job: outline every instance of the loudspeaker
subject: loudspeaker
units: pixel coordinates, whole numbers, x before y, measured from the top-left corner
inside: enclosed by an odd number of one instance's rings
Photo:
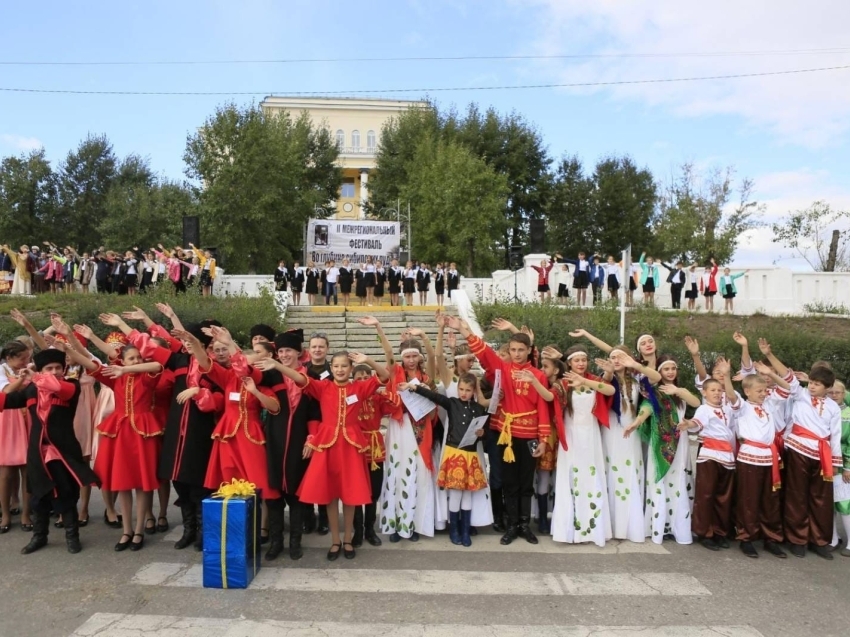
[[[509,258],[510,268],[513,270],[517,270],[522,268],[524,264],[524,261],[522,252],[522,248],[518,246],[514,246],[510,248],[509,254]]]
[[[529,224],[530,252],[533,254],[545,253],[545,220],[541,219],[530,219]]]
[[[408,252],[404,251],[400,251],[399,254],[398,259],[400,266],[404,266],[410,258]]]
[[[198,216],[183,216],[182,221],[183,221],[182,244],[184,247],[189,245],[190,243],[200,248],[200,225]]]

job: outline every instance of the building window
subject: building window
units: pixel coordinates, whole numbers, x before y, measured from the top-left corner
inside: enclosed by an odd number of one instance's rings
[[[374,152],[376,148],[376,138],[375,131],[369,130],[367,133],[367,150],[370,152]]]
[[[345,135],[343,130],[340,129],[336,131],[336,142],[339,149],[342,150],[344,146],[345,140]]]
[[[354,130],[352,133],[352,147],[356,153],[360,148],[360,134],[358,130]]]
[[[355,198],[355,184],[354,179],[343,179],[341,190],[341,198]]]

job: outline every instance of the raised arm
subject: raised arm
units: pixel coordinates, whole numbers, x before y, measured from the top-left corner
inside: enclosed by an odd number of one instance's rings
[[[574,338],[585,338],[595,346],[606,354],[610,353],[613,348],[610,345],[583,329],[577,329],[569,332],[569,335]]]
[[[782,377],[777,374],[772,368],[760,362],[755,362],[755,371],[764,376],[771,378],[776,385],[786,391],[790,391],[792,385]]]
[[[430,390],[426,385],[419,383],[421,384],[411,385],[406,383],[399,386],[399,389],[403,390],[406,389],[414,392],[428,399],[447,410],[449,410],[451,403],[449,398],[437,392]]]
[[[436,319],[438,327],[436,346],[436,363],[438,375],[444,387],[448,387],[452,381],[452,375],[448,368],[445,355],[444,337],[445,327],[445,316],[439,312]]]
[[[107,359],[113,359],[118,356],[118,352],[116,348],[106,343],[95,334],[91,328],[86,325],[75,324],[73,327],[74,331],[85,338],[100,351],[107,356]]]
[[[255,363],[256,370],[265,371],[276,370],[296,383],[300,387],[304,387],[308,382],[307,377],[299,372],[291,368],[286,366],[274,359],[270,358],[266,358]]]
[[[349,358],[353,364],[358,365],[362,364],[367,366],[374,370],[381,383],[386,383],[390,377],[388,369],[384,366],[379,364],[368,356],[357,352],[349,352]]]
[[[527,369],[517,373],[517,379],[531,384],[533,387],[542,398],[548,402],[552,402],[555,397],[553,393],[541,383],[534,373]]]
[[[371,326],[375,328],[386,357],[387,366],[393,366],[395,362],[394,359],[392,347],[388,340],[378,319],[372,316],[369,316],[358,319],[359,323],[366,326]]]
[[[687,348],[692,357],[697,379],[703,382],[708,378],[708,373],[701,359],[698,341],[690,336],[686,336],[684,341]]]
[[[761,337],[758,342],[760,350],[770,363],[773,368],[780,377],[784,377],[788,374],[788,369],[772,352],[771,346],[767,340]]]
[[[184,327],[181,321],[169,304],[163,303],[157,303],[156,306],[159,311],[171,321],[174,330],[184,330]]]
[[[35,344],[40,350],[44,350],[48,349],[48,345],[44,339],[42,333],[35,329],[35,328],[29,321],[24,314],[16,308],[10,312],[11,318],[21,326],[24,328]]]
[[[737,344],[741,346],[741,365],[743,372],[752,369],[752,360],[749,351],[747,338],[741,333],[736,331],[733,335],[733,339]]]
[[[136,305],[132,311],[127,311],[122,313],[122,318],[126,320],[135,320],[142,321],[147,329],[151,328],[154,324],[153,320],[148,315],[146,312],[137,306]]]
[[[632,369],[639,373],[644,375],[649,380],[651,384],[656,385],[662,380],[660,373],[656,370],[650,367],[643,365],[621,350],[617,350],[614,354],[621,360],[623,366],[628,369]]]
[[[429,338],[423,330],[416,328],[407,330],[408,335],[421,340],[425,349],[427,355],[426,364],[426,372],[430,379],[436,379],[436,354]]]

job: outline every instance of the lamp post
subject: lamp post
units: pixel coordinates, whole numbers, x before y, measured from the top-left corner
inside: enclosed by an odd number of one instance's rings
[[[397,200],[397,204],[395,208],[389,207],[381,209],[381,216],[385,218],[388,216],[394,216],[401,227],[402,219],[406,217],[405,237],[406,243],[406,251],[408,255],[408,259],[412,259],[411,246],[411,214],[410,203],[408,202],[406,212],[401,209],[400,200]],[[401,241],[399,248],[400,253],[402,251]]]

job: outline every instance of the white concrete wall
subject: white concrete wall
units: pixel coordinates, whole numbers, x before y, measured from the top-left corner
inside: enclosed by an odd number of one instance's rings
[[[770,314],[803,314],[806,304],[842,305],[850,310],[850,272],[838,273],[797,272],[784,268],[769,266],[751,268],[744,276],[736,280],[738,292],[735,302],[735,314],[752,314],[759,312]],[[537,273],[528,266],[538,265],[545,255],[527,255],[525,259],[526,268],[515,273],[507,270],[496,271],[490,278],[461,278],[460,288],[465,290],[472,302],[491,303],[495,301],[509,302],[514,299],[516,282],[516,297],[523,301],[536,301]],[[213,291],[217,295],[237,295],[258,296],[262,288],[273,289],[272,275],[227,275],[220,271]],[[670,285],[665,283],[667,271],[661,268],[662,285],[656,296],[656,305],[662,308],[671,308]],[[555,298],[561,277],[560,265],[556,265],[550,276],[550,287]],[[428,305],[436,305],[433,283],[427,299]],[[571,272],[565,278],[574,302]],[[723,310],[723,299],[718,296],[715,301],[715,309]],[[636,301],[643,297],[639,289],[635,294]],[[700,297],[697,307],[702,307],[704,301]],[[418,304],[419,296],[415,294],[413,303]],[[302,295],[302,304],[306,304],[306,295]],[[733,267],[733,273],[742,271]],[[359,304],[352,299],[354,307]]]

